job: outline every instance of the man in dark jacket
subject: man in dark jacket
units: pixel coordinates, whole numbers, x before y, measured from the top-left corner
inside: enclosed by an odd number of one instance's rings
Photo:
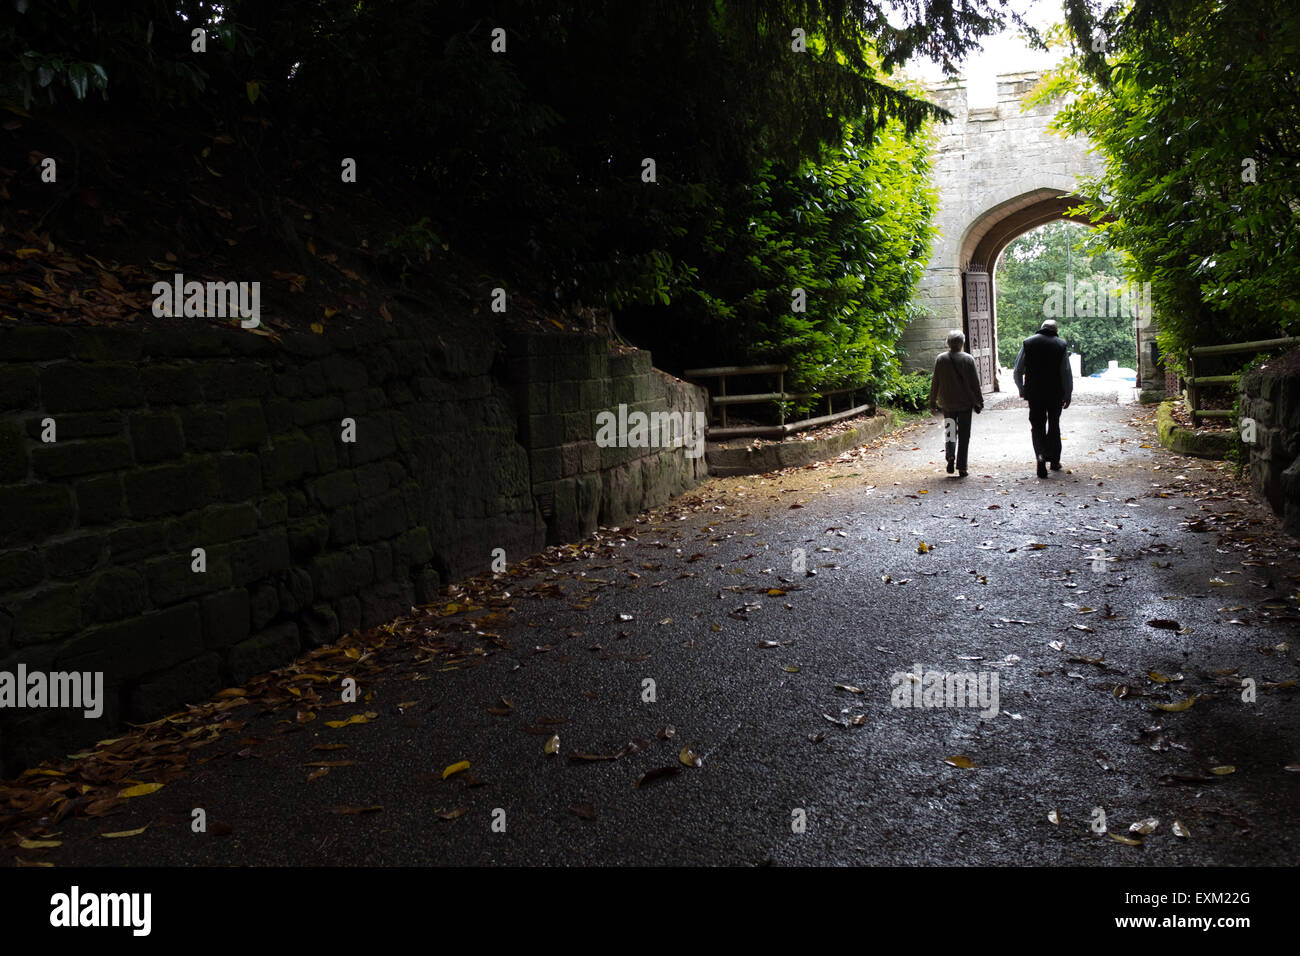
[[[1057,323],[1050,319],[1044,321],[1036,334],[1024,340],[1014,368],[1014,380],[1021,397],[1028,401],[1032,440],[1037,464],[1037,476],[1046,479],[1048,462],[1053,470],[1060,470],[1061,444],[1059,417],[1062,410],[1069,407],[1072,394],[1073,380],[1069,364],[1067,346],[1059,339]]]
[[[967,476],[968,451],[972,411],[979,414],[984,404],[975,363],[971,355],[963,351],[964,335],[960,330],[952,330],[947,337],[948,351],[939,354],[935,363],[929,400],[932,413],[941,411],[944,416],[946,469],[949,474],[954,473],[954,464],[961,477]]]

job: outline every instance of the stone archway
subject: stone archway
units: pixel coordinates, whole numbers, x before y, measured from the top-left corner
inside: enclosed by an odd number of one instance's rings
[[[997,103],[991,107],[970,109],[964,84],[960,81],[928,91],[932,99],[954,114],[953,121],[940,127],[933,173],[940,201],[937,222],[939,234],[914,300],[920,313],[902,335],[906,369],[929,370],[950,329],[959,328],[966,332],[969,347],[987,357],[980,374],[987,390],[996,388],[996,291],[992,272],[1003,249],[1019,235],[1055,219],[1068,218],[1065,211],[1079,203],[1077,191],[1080,178],[1097,174],[1101,166],[1084,139],[1062,137],[1048,128],[1058,109],[1051,102],[1025,109],[1023,99],[1040,77],[1036,72],[1001,74],[997,80]],[[968,319],[972,303],[976,314],[975,329]]]
[[[1036,188],[996,204],[971,223],[959,243],[958,258],[963,294],[960,326],[967,336],[967,348],[976,359],[982,385],[986,391],[997,391],[998,345],[996,305],[996,269],[1003,251],[1018,237],[1038,227],[1057,220],[1067,220],[1090,225],[1087,217],[1069,215],[1069,210],[1081,204],[1083,197],[1052,188]]]

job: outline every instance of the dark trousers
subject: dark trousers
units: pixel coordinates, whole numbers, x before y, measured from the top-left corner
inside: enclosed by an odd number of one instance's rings
[[[945,456],[949,461],[956,457],[956,467],[962,471],[967,470],[968,452],[972,418],[972,409],[967,409],[960,411],[944,410],[945,428]],[[954,420],[956,424],[956,435],[952,434],[952,426],[947,423]],[[955,441],[947,440],[953,438],[957,439]]]
[[[1059,422],[1062,406],[1061,401],[1045,402],[1036,402],[1031,400],[1029,404],[1029,417],[1033,446],[1037,460],[1059,463],[1061,454],[1061,439]]]

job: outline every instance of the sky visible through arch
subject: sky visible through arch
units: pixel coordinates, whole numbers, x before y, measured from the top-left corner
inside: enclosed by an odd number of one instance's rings
[[[1012,29],[984,39],[980,49],[961,64],[961,75],[966,79],[969,105],[975,109],[996,104],[996,74],[1049,68],[1062,58],[1063,51],[1045,52],[1033,49]],[[1054,23],[1065,21],[1060,0],[1013,0],[1010,6],[1043,32]],[[927,58],[919,57],[905,65],[902,72],[928,85],[938,84],[945,79],[938,63]]]

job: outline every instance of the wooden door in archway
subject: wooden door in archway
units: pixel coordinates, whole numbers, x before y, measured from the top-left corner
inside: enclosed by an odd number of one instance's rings
[[[994,390],[996,382],[996,363],[992,322],[991,283],[989,273],[981,266],[973,264],[964,276],[963,297],[963,323],[969,352],[975,360],[982,390],[986,392]]]

